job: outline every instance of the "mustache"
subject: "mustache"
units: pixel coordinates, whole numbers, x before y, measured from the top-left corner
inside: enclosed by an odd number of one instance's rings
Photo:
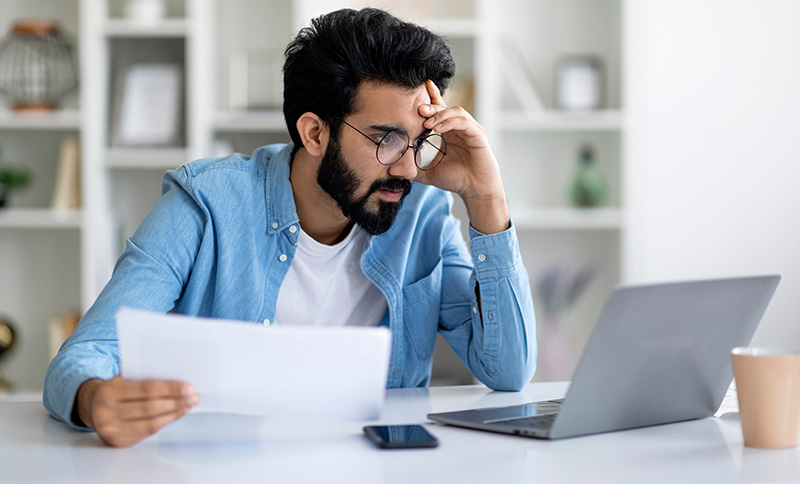
[[[388,178],[390,179],[376,180],[372,185],[368,193],[368,196],[379,190],[397,191],[402,190],[403,192],[403,198],[411,192],[412,184],[410,180],[398,178]]]

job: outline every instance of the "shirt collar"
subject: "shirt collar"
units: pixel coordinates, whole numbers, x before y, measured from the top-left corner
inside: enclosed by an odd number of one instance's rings
[[[266,166],[265,187],[264,185],[265,194],[267,234],[273,234],[283,230],[291,225],[300,223],[297,215],[290,178],[290,169],[294,145],[290,142],[277,152],[265,151],[265,158],[270,153],[275,153],[270,157],[264,160]]]

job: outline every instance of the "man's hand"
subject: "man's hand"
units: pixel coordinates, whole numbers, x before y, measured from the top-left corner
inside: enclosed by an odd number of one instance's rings
[[[186,414],[198,401],[198,397],[190,384],[181,382],[152,380],[148,381],[137,381],[125,380],[119,375],[109,380],[89,379],[80,386],[76,400],[78,407],[78,415],[85,425],[95,430],[100,438],[108,445],[118,447],[131,446],[156,432],[163,427]]]
[[[443,135],[446,142],[446,155],[442,163],[432,170],[418,172],[416,180],[460,195],[466,205],[472,226],[477,230],[486,234],[501,232],[509,227],[509,216],[499,167],[484,129],[467,111],[460,107],[448,108],[435,84],[429,80],[425,83],[432,103],[419,105],[419,114],[427,119],[423,126]]]

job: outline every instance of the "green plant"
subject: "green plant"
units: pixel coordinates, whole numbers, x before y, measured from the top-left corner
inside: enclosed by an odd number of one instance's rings
[[[6,191],[21,190],[28,187],[32,179],[30,172],[22,168],[7,166],[4,167],[0,166],[0,184]]]
[[[32,175],[28,169],[22,167],[6,164],[2,162],[2,147],[0,147],[0,207],[4,206],[9,193],[13,191],[20,191],[28,187],[32,180]]]

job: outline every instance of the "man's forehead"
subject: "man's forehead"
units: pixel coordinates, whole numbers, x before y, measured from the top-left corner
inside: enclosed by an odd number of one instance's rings
[[[357,115],[364,118],[369,117],[371,122],[378,124],[411,122],[416,125],[421,123],[426,119],[419,115],[418,107],[423,104],[429,104],[431,100],[426,88],[425,84],[411,88],[395,84],[370,80],[361,82],[353,102],[351,115]]]

